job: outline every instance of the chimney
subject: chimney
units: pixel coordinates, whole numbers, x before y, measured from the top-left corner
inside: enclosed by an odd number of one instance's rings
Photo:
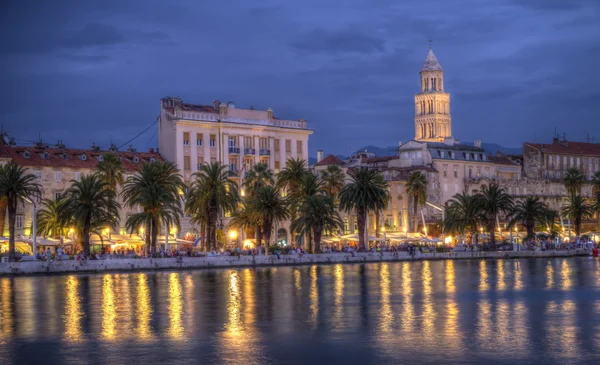
[[[497,157],[503,157],[504,155],[504,153],[502,151],[498,150],[496,154]]]
[[[149,153],[154,153],[154,148],[149,148]]]
[[[219,110],[221,102],[218,100],[214,100],[213,105],[213,107],[215,110]]]
[[[227,107],[233,109],[235,109],[235,103],[231,101],[230,100],[227,104]]]
[[[273,119],[273,109],[269,107],[267,110],[267,114],[268,118],[269,121]]]
[[[136,152],[136,149],[130,144],[127,150],[129,151],[127,152]]]
[[[559,143],[559,138],[558,137],[554,137],[553,140],[553,144],[555,144]]]
[[[65,145],[60,139],[55,146],[58,149],[65,149]]]
[[[451,146],[453,146],[455,143],[455,141],[453,137],[445,137],[444,140],[444,144]]]
[[[481,140],[475,140],[474,142],[474,146],[478,148],[481,148],[482,142]]]
[[[402,141],[398,141],[398,147],[401,147],[402,145]]]
[[[324,155],[324,151],[322,150],[318,150],[317,153],[317,163],[321,161],[322,160],[323,160]]]
[[[94,144],[96,143],[93,143],[91,149],[93,151],[99,151],[100,149],[100,147],[96,145]]]
[[[109,151],[114,152],[118,151],[118,149],[116,145],[112,143],[111,144],[109,148]]]
[[[223,116],[227,115],[227,105],[224,103],[220,103],[219,108],[220,114]]]

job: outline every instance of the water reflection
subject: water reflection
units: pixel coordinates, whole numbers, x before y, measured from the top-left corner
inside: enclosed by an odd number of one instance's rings
[[[182,338],[184,331],[182,323],[182,312],[183,308],[182,301],[182,289],[180,281],[180,273],[171,273],[169,276],[169,315],[170,323],[168,333],[171,338],[176,339]]]
[[[310,311],[309,320],[312,327],[315,328],[318,322],[319,302],[319,293],[317,283],[317,266],[310,266],[310,291],[309,296],[310,302],[309,313]]]
[[[64,337],[67,342],[76,342],[81,340],[82,334],[81,322],[82,314],[80,302],[79,285],[78,278],[72,275],[66,278],[65,291],[65,305],[64,322],[65,328]]]
[[[101,335],[104,340],[112,341],[115,339],[116,329],[116,313],[114,293],[114,284],[112,275],[108,274],[103,276],[102,297],[102,331]]]
[[[151,325],[152,309],[150,299],[150,293],[147,274],[137,274],[136,303],[136,319],[137,323],[136,332],[138,339],[145,342],[152,340],[153,336]]]
[[[557,259],[553,260],[441,261],[295,267],[280,267],[275,274],[268,268],[181,272],[0,278],[0,363],[31,363],[31,349],[51,354],[54,363],[75,363],[74,359],[91,362],[132,363],[164,360],[170,363],[286,363],[347,363],[353,362],[386,364],[407,363],[506,363],[517,361],[524,363],[593,363],[600,341],[600,281],[596,277],[600,267],[596,261],[585,259]]]

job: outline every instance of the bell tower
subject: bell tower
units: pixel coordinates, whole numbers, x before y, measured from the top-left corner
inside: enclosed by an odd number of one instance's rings
[[[444,91],[444,72],[433,51],[430,45],[428,54],[420,72],[421,89],[419,93],[415,95],[415,140],[429,142],[443,142],[446,137],[451,137],[450,94]]]

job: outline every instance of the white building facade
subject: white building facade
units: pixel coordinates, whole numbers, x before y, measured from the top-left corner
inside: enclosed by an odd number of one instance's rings
[[[308,129],[306,119],[286,120],[275,117],[272,109],[262,110],[236,108],[234,102],[224,103],[216,101],[211,105],[201,105],[185,103],[180,98],[166,97],[161,100],[161,108],[159,120],[159,151],[166,160],[173,162],[178,166],[186,184],[192,183],[193,175],[203,163],[218,162],[229,167],[230,171],[236,175],[232,178],[240,185],[246,172],[258,163],[263,163],[276,173],[285,167],[286,161],[290,158],[298,158],[308,160],[308,140],[313,131]],[[185,218],[182,223],[182,230],[193,230]]]

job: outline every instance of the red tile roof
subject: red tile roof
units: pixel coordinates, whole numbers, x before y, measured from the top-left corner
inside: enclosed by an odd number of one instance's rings
[[[579,142],[565,141],[559,141],[549,144],[529,143],[525,143],[525,144],[541,150],[542,152],[552,154],[573,155],[600,156],[600,144],[592,143]]]
[[[109,151],[100,151],[77,149],[40,148],[29,146],[15,146],[5,145],[0,143],[0,158],[9,158],[17,164],[26,167],[51,167],[81,169],[95,169],[99,161],[98,157],[111,152]],[[162,161],[162,157],[157,152],[141,152],[117,151],[121,158],[123,167],[127,171],[135,171],[144,162],[148,162],[153,159]]]
[[[491,162],[495,164],[506,165],[514,166],[518,166],[520,165],[516,163],[509,159],[508,157],[504,156],[487,156],[489,162]]]
[[[342,165],[345,163],[340,159],[332,154],[330,154],[317,163],[315,166],[319,166],[336,165]]]

